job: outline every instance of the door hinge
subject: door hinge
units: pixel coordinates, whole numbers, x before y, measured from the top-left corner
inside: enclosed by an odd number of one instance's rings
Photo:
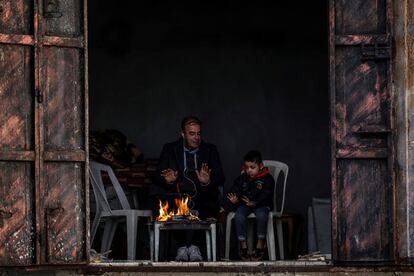
[[[43,101],[43,95],[39,89],[36,90],[36,95],[37,101],[38,103],[42,103]]]
[[[383,46],[379,46],[378,44],[368,46],[364,44],[362,44],[361,49],[361,60],[370,60],[389,59],[391,56],[391,48],[387,45]]]

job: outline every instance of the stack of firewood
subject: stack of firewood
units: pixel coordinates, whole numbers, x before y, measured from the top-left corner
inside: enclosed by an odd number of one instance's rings
[[[158,164],[158,159],[147,159],[145,160],[131,165],[131,166],[123,168],[117,168],[113,170],[117,178],[121,185],[130,188],[143,188],[148,187],[152,184],[156,171]],[[104,175],[104,181],[107,176]]]

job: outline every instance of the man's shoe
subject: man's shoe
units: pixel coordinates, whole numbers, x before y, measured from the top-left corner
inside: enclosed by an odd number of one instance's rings
[[[180,262],[187,261],[188,261],[189,253],[189,252],[188,248],[184,246],[185,247],[182,247],[178,248],[177,253],[175,260],[178,261],[182,261]]]
[[[188,253],[190,261],[202,261],[202,257],[200,251],[198,247],[194,245],[191,245],[188,249]]]

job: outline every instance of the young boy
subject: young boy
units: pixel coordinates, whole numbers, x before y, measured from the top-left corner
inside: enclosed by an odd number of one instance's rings
[[[266,243],[266,238],[268,214],[272,204],[273,191],[275,183],[267,168],[263,164],[260,152],[251,149],[244,157],[243,173],[234,181],[234,184],[227,196],[228,200],[236,207],[235,220],[235,225],[238,239],[240,243],[240,258],[245,261],[250,260],[259,261],[263,256]],[[256,214],[257,230],[257,242],[256,249],[249,256],[246,238],[246,230],[247,216],[253,212]]]

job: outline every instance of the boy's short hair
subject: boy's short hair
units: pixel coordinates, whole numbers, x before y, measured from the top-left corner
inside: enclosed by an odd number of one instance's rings
[[[260,152],[256,150],[250,150],[249,153],[248,151],[244,157],[244,161],[247,162],[253,162],[259,164],[263,162],[262,157]]]
[[[202,121],[196,117],[194,116],[187,116],[183,118],[181,124],[181,130],[183,131],[185,130],[185,126],[195,124],[201,126],[202,126]]]

